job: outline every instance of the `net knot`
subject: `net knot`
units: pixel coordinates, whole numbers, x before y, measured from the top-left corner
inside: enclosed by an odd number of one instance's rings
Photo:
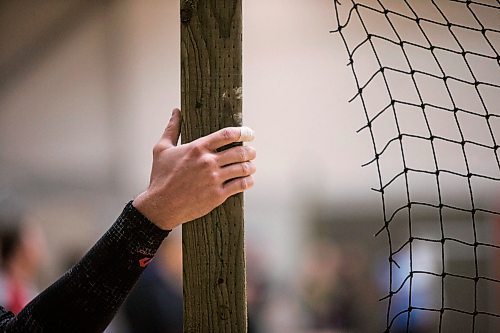
[[[389,141],[381,151],[377,153],[378,145],[374,147],[375,158],[367,164],[377,161],[376,165],[380,182],[380,187],[372,190],[382,193],[382,205],[384,210],[383,225],[375,235],[379,235],[383,231],[387,231],[389,250],[388,257],[383,258],[389,261],[389,270],[392,275],[398,268],[397,275],[405,278],[397,290],[394,284],[394,280],[390,280],[388,294],[380,300],[389,299],[386,327],[384,333],[389,333],[394,330],[393,325],[399,317],[406,316],[406,331],[410,331],[413,324],[408,318],[414,317],[416,312],[428,312],[433,311],[440,313],[440,332],[444,312],[457,311],[470,317],[479,315],[500,317],[500,315],[477,306],[478,290],[478,284],[480,280],[500,282],[489,277],[489,271],[481,271],[482,276],[479,276],[478,261],[478,250],[488,246],[500,247],[478,239],[477,235],[479,231],[479,215],[488,214],[500,215],[500,211],[491,211],[472,198],[476,186],[474,180],[483,178],[498,181],[497,177],[488,176],[473,168],[469,157],[470,153],[468,148],[479,146],[487,149],[494,155],[498,164],[500,153],[500,139],[495,138],[492,121],[500,120],[500,115],[489,110],[486,99],[482,98],[482,88],[497,89],[497,94],[500,86],[489,79],[475,74],[475,67],[468,64],[473,60],[482,59],[489,62],[493,62],[492,66],[496,66],[495,61],[500,65],[500,55],[497,47],[488,40],[490,36],[497,34],[498,30],[482,21],[481,16],[475,14],[476,7],[483,6],[482,0],[452,0],[453,2],[460,3],[463,11],[471,14],[471,19],[477,21],[471,26],[446,16],[447,10],[441,10],[438,1],[430,1],[440,14],[440,19],[421,17],[419,13],[411,8],[410,1],[403,1],[413,14],[402,13],[394,7],[385,7],[380,0],[377,7],[365,3],[360,0],[353,0],[346,23],[336,30],[342,31],[341,36],[347,49],[347,57],[356,82],[357,93],[355,97],[365,98],[362,91],[367,88],[365,95],[370,91],[370,87],[378,85],[373,78],[380,72],[388,93],[384,95],[384,101],[391,103],[373,117],[369,108],[369,103],[362,103],[367,119],[362,129],[368,127],[375,143],[375,130],[380,124],[374,120],[389,108],[393,110],[397,133],[392,127],[385,140]],[[448,275],[448,280],[457,278],[475,281],[474,300],[474,308],[467,310],[456,309],[448,303],[448,294],[444,287],[445,279]],[[447,271],[446,257],[450,255],[445,247],[456,242],[474,251],[475,258],[475,274],[462,275]],[[412,301],[412,296],[418,292],[416,289],[412,290],[412,284],[419,280],[423,273],[440,278],[442,284],[441,293],[442,300],[440,306],[429,306]],[[449,174],[459,177],[461,181],[468,183],[471,199],[468,206],[454,205],[443,200],[441,182],[447,179],[442,179],[440,172],[445,177]],[[354,68],[353,64],[356,51],[362,44],[370,43],[378,68],[365,85],[360,85],[358,68]],[[417,268],[412,253],[416,249],[414,245],[423,246],[433,244],[441,248],[440,254],[442,262],[441,273],[428,270]],[[439,209],[439,222],[442,230],[439,236],[419,236],[413,232],[413,224],[420,223],[419,211],[421,206],[426,206]],[[410,155],[413,148],[403,145],[410,142],[414,139],[425,140],[427,145],[431,143],[434,162],[434,168],[415,168],[412,163],[407,164],[406,154]],[[438,163],[440,158],[433,148],[443,141],[453,144],[455,148],[462,151],[465,161],[465,171],[456,171],[444,168],[442,164]],[[437,185],[438,201],[434,197],[426,199],[422,202],[418,200],[411,200],[410,177],[420,173],[428,174]],[[389,144],[399,139],[403,157],[402,163],[397,165],[396,175],[384,185],[381,161],[381,156]],[[399,113],[395,108],[395,104],[416,109],[423,116],[427,126],[426,134],[412,134],[404,127],[399,125]],[[480,143],[462,130],[466,124],[459,118],[459,110],[461,115],[471,114],[486,120],[492,139],[489,144]],[[448,232],[448,226],[444,221],[453,217],[448,217],[448,212],[461,211],[465,216],[460,215],[460,219],[469,221],[474,231],[474,240],[467,240],[456,238]],[[421,77],[431,77],[445,86],[449,98],[446,103],[435,102],[420,91],[420,82],[414,81]],[[386,54],[381,54],[378,49],[373,46],[375,41],[384,40],[396,47],[400,46],[399,50],[406,59],[407,66],[403,68],[387,65],[384,60]],[[406,179],[407,200],[402,203],[398,200],[398,208],[389,216],[387,206],[388,196],[394,189],[387,186],[402,176]],[[446,111],[457,127],[460,135],[457,139],[436,130],[433,125],[434,117],[430,118],[435,113],[434,109]],[[364,23],[365,10],[371,11],[383,21],[387,21],[394,34],[381,33],[377,30],[370,30]],[[351,17],[358,16],[362,31],[357,28],[363,41],[355,40],[358,44],[351,50],[344,33]],[[419,41],[404,39],[392,20],[399,17],[404,17],[409,28],[416,29],[425,37]],[[486,53],[479,49],[471,48],[462,40],[468,37],[454,36],[464,29],[475,34],[472,38],[485,39],[491,50]],[[480,105],[474,100],[471,105],[464,106],[455,95],[460,94],[452,89],[451,85],[457,82],[464,85],[464,89],[473,91],[475,96],[479,96]],[[413,48],[419,48],[434,60],[439,68],[439,72],[414,65],[412,60],[421,54],[412,54]],[[409,234],[397,235],[390,227],[400,211],[409,215]],[[461,59],[460,63],[463,68],[469,71],[471,75],[466,78],[456,75],[444,63],[451,64],[455,59],[442,59],[441,52],[450,53]],[[397,78],[384,75],[394,71],[405,76],[406,81],[409,77],[413,82],[403,94],[392,92],[392,81],[396,82]],[[391,303],[391,299],[397,298],[398,294],[409,278],[409,293],[410,299],[404,304]],[[455,46],[439,43],[431,37],[434,32],[426,27],[433,26],[436,34],[441,33],[441,28],[445,30],[447,37]],[[482,10],[495,10],[500,11],[500,6],[489,3]],[[409,250],[409,261],[401,261],[401,267],[398,263],[401,254],[408,258],[407,250],[403,253],[402,249]],[[400,237],[403,244],[394,251],[395,239],[399,241]],[[417,94],[418,102],[415,102],[414,94],[410,101],[410,91]],[[373,107],[381,107],[373,101]],[[475,331],[473,319],[472,331]],[[467,100],[467,95],[461,97]],[[364,62],[359,59],[356,63]]]

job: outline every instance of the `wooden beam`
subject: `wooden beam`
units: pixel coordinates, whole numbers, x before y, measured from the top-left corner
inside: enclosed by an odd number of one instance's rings
[[[181,0],[181,91],[183,123],[182,128],[182,142],[186,143],[225,127],[242,125],[242,7],[241,0]],[[183,225],[183,238],[184,332],[247,332],[247,322],[243,210],[243,195],[239,194],[230,198],[221,206],[199,220]]]

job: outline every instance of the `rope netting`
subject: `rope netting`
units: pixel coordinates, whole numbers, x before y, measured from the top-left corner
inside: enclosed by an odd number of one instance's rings
[[[367,123],[358,131],[369,134],[375,155],[366,165],[375,165],[378,176],[376,191],[381,194],[384,222],[376,235],[385,234],[388,241],[388,292],[381,300],[388,303],[385,322],[386,332],[413,332],[434,330],[440,332],[450,331],[459,324],[461,332],[497,331],[500,327],[500,280],[498,268],[500,261],[500,243],[498,235],[500,220],[500,106],[500,0],[464,0],[342,1],[334,0],[337,28],[333,32],[340,36],[348,55],[348,65],[352,70],[357,91],[351,101],[360,102]],[[431,296],[421,297],[430,291]]]

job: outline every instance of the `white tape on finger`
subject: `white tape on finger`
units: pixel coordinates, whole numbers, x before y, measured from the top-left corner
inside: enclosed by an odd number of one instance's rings
[[[240,128],[240,141],[244,142],[248,142],[254,140],[254,131],[248,127],[244,126]]]

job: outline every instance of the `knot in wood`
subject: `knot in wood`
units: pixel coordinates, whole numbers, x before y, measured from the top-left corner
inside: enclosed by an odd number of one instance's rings
[[[184,0],[181,6],[180,15],[181,22],[186,23],[190,21],[192,17],[194,5],[192,0],[186,0],[185,2]]]
[[[192,8],[183,8],[180,13],[181,21],[182,23],[186,23],[189,22],[192,16]]]

